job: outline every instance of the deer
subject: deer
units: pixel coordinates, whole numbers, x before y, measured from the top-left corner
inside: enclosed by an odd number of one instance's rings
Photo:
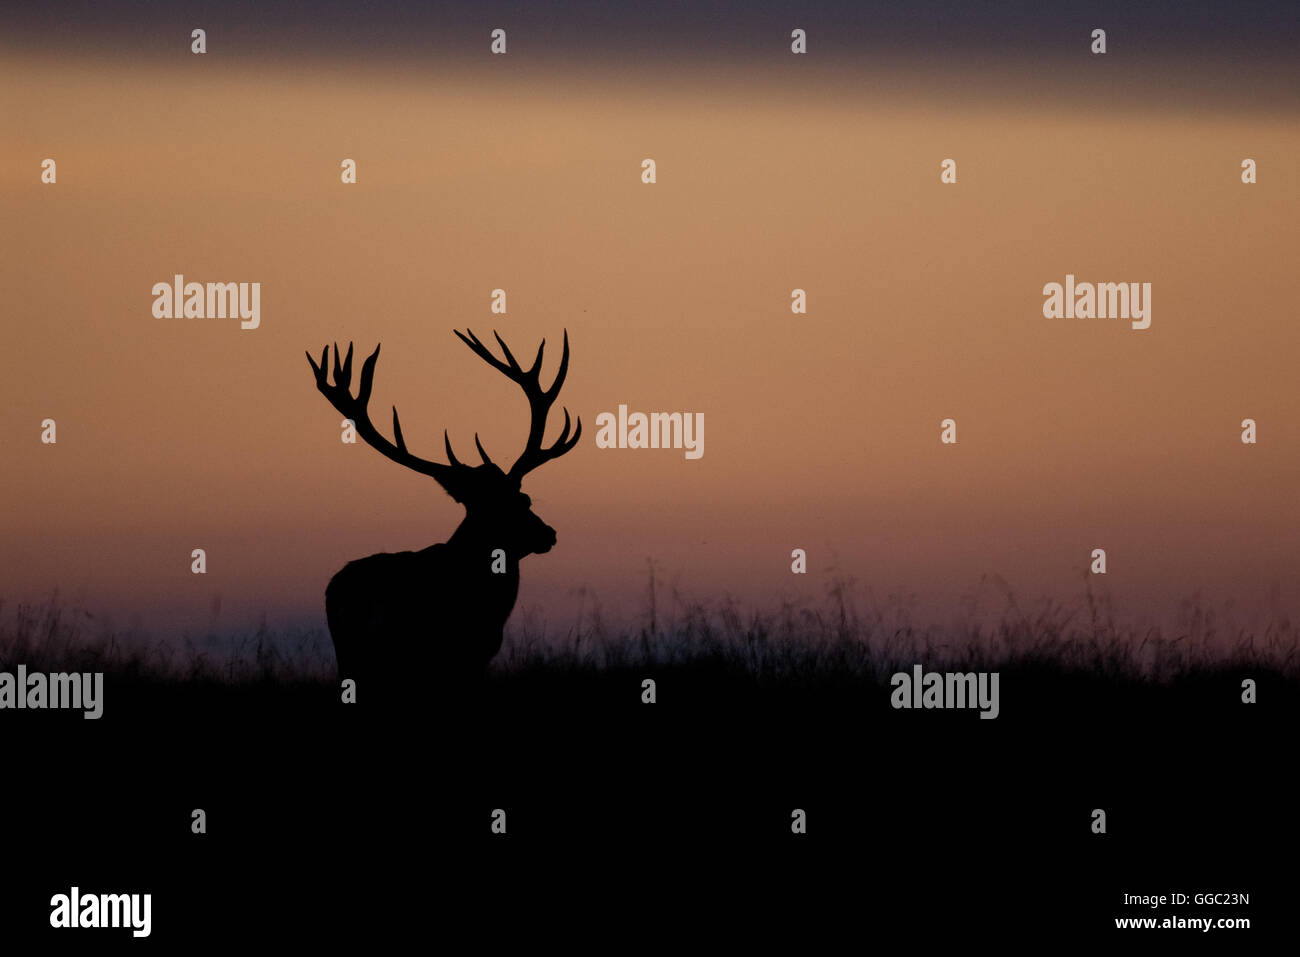
[[[581,418],[573,429],[566,407],[562,432],[551,446],[542,446],[548,414],[567,376],[570,354],[566,329],[558,372],[549,389],[541,386],[544,338],[531,367],[524,370],[499,334],[493,333],[505,357],[502,361],[471,331],[452,330],[475,354],[522,388],[530,408],[530,423],[524,450],[507,472],[492,462],[475,432],[475,444],[483,463],[473,467],[458,460],[444,429],[446,463],[418,457],[408,451],[395,405],[391,442],[371,422],[368,409],[381,342],[361,366],[357,395],[351,393],[353,342],[343,359],[334,343],[332,384],[329,379],[330,346],[324,346],[319,363],[307,352],[317,387],[334,408],[353,423],[357,435],[391,461],[429,477],[465,509],[465,516],[448,540],[417,551],[376,554],[349,562],[329,581],[325,594],[326,615],[341,680],[353,678],[358,701],[366,686],[381,689],[382,695],[406,694],[413,682],[430,682],[432,687],[453,691],[477,687],[503,643],[504,628],[517,599],[522,558],[551,551],[557,541],[556,532],[533,511],[530,497],[521,490],[522,480],[536,468],[573,450],[581,435]]]

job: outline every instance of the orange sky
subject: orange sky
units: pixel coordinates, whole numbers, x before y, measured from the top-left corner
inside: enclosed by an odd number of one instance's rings
[[[445,540],[462,511],[430,481],[338,439],[338,416],[315,390],[303,352],[333,341],[384,342],[372,406],[383,429],[394,401],[415,454],[439,455],[444,427],[466,458],[476,429],[496,459],[513,460],[527,427],[524,399],[453,337],[451,329],[498,330],[520,354],[568,329],[574,358],[561,401],[586,424],[581,446],[525,485],[560,545],[525,563],[521,601],[564,628],[584,584],[611,608],[640,609],[648,556],[696,598],[823,595],[831,563],[877,592],[915,591],[922,609],[947,609],[986,573],[1000,573],[1023,599],[1078,597],[1090,549],[1105,546],[1111,567],[1101,587],[1134,616],[1163,610],[1196,591],[1260,609],[1273,587],[1287,612],[1300,606],[1300,452],[1296,317],[1300,133],[1293,116],[1259,111],[1064,108],[903,82],[867,84],[859,97],[806,85],[652,83],[540,73],[453,83],[416,74],[87,65],[44,71],[41,60],[7,57],[1,66],[4,335],[0,553],[0,597],[9,602],[60,590],[89,608],[157,627],[208,627],[219,594],[222,624],[261,614],[323,624],[322,588],[347,559]],[[1081,280],[1152,282],[1153,326],[1139,333],[1120,321],[1043,319],[1041,287],[1071,272]],[[180,272],[192,281],[261,281],[261,328],[242,332],[236,322],[153,318],[151,286]],[[595,416],[623,403],[635,410],[704,412],[706,455],[595,448]],[[810,575],[789,574],[791,548],[809,549]],[[958,446],[939,444],[941,418],[958,420]],[[208,550],[207,577],[189,574],[191,548]],[[509,315],[490,315],[489,292],[507,289]],[[958,185],[939,184],[939,161],[957,159]],[[42,418],[58,420],[58,446],[39,443]],[[358,185],[339,184],[342,158],[358,160]],[[809,315],[790,314],[792,288],[808,290]],[[1259,445],[1241,445],[1239,422],[1258,420]],[[1258,160],[1259,184],[1239,183],[1244,156]],[[40,185],[40,161],[57,159],[58,185]],[[642,158],[658,161],[658,184],[639,183]]]

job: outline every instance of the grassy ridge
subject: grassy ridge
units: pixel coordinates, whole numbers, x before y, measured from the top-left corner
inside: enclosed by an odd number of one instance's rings
[[[785,602],[775,612],[742,611],[734,602],[676,604],[667,620],[651,611],[638,627],[607,626],[597,614],[558,637],[528,618],[507,628],[506,644],[492,666],[493,677],[506,681],[540,673],[579,674],[692,668],[746,679],[759,686],[886,683],[890,674],[921,662],[931,670],[1045,670],[1083,673],[1102,680],[1164,683],[1206,671],[1255,670],[1300,679],[1300,635],[1288,619],[1277,620],[1258,633],[1222,631],[1210,609],[1193,608],[1179,634],[1125,629],[1090,603],[1083,611],[1052,604],[1027,615],[1010,599],[1000,621],[991,627],[975,624],[947,630],[913,626],[897,607],[877,607],[860,614],[841,587],[833,587],[822,608]],[[335,672],[331,641],[323,628],[273,632],[264,625],[244,633],[156,640],[98,625],[94,618],[61,602],[57,594],[39,604],[0,605],[0,670],[11,670],[21,662],[31,671],[99,671],[140,681],[215,683],[333,683]]]

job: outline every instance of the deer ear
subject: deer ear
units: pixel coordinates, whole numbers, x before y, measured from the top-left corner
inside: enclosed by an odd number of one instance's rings
[[[445,471],[440,472],[435,478],[439,485],[458,503],[464,505],[472,493],[474,482],[473,470],[461,465],[448,467]]]

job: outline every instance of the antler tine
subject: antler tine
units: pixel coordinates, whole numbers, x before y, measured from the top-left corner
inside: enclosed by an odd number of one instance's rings
[[[548,414],[567,376],[570,353],[566,330],[564,334],[562,357],[557,375],[551,386],[543,389],[540,379],[545,343],[543,338],[530,369],[524,370],[498,332],[492,332],[505,357],[505,361],[498,359],[470,329],[463,333],[457,330],[456,335],[478,356],[521,386],[529,402],[531,422],[525,449],[510,470],[509,475],[517,480],[542,463],[572,450],[582,427],[579,420],[577,434],[569,435],[571,424],[569,416],[565,409],[565,425],[558,442],[543,450],[542,443]],[[475,436],[485,463],[490,461]]]
[[[407,454],[407,448],[402,434],[397,410],[395,404],[392,409],[393,415],[393,427],[395,438],[396,446],[403,454]]]
[[[515,372],[517,365],[513,368],[495,357],[487,347],[468,329],[466,335],[457,330],[453,330],[458,337],[478,355],[492,366],[511,378],[519,381],[516,377]]]
[[[497,358],[470,329],[463,334],[457,330],[455,334],[478,355],[494,367],[522,386],[530,395],[534,391],[542,392],[540,385],[540,373],[546,339],[541,342],[534,362],[530,368],[525,371],[498,332],[494,330],[493,335],[500,346],[505,357],[504,362]],[[562,370],[567,363],[567,333],[566,336],[566,355]]]
[[[565,452],[575,446],[581,435],[581,423],[580,418],[576,421],[576,428],[572,437],[569,441]],[[563,442],[569,431],[569,415],[566,408],[564,408],[565,424],[559,441],[557,445]]]
[[[375,368],[379,354],[381,344],[377,344],[376,348],[372,354],[363,362],[358,390],[357,401],[363,406],[367,406],[372,391]]]
[[[581,435],[581,424],[580,417],[577,421],[577,427],[573,435],[569,437],[570,419],[568,411],[564,407],[565,422],[560,435],[548,453],[548,458],[553,458],[563,454],[575,447]]]
[[[450,464],[457,466],[462,465],[455,455],[450,442],[448,433],[444,429],[444,438],[446,451]],[[492,465],[493,463],[483,447],[477,433],[475,433],[475,443],[484,464]]]
[[[565,408],[565,424],[560,435],[552,445],[546,448],[541,447],[540,435],[535,441],[531,432],[528,446],[510,471],[512,477],[520,480],[527,474],[542,464],[564,455],[576,447],[581,435],[581,423],[580,416],[576,421],[576,427],[571,437],[569,434],[570,418]]]
[[[413,456],[407,449],[396,408],[393,406],[393,427],[395,442],[388,441],[372,423],[367,409],[373,386],[374,373],[380,349],[379,345],[362,364],[358,393],[354,398],[350,390],[354,344],[350,343],[345,358],[340,360],[340,348],[334,343],[333,373],[334,383],[330,383],[329,345],[324,347],[319,365],[308,352],[307,357],[313,369],[318,389],[340,413],[353,421],[357,433],[370,445],[388,458],[422,474],[430,475],[443,484],[452,474],[452,467],[459,464],[451,454],[449,440],[447,447],[453,466]]]
[[[458,466],[461,464],[454,454],[449,438],[448,432],[444,429],[444,438],[446,451],[450,464],[454,466]]]
[[[567,374],[570,354],[566,328],[564,332],[561,362],[555,380],[546,394],[552,401],[558,394]],[[539,348],[538,363],[540,364],[541,352]]]
[[[341,351],[336,341],[334,344],[334,362],[333,366],[335,383],[338,387],[346,389],[350,386],[350,370],[352,351],[352,342],[349,345],[347,366],[341,365],[340,360]]]
[[[313,358],[310,352],[305,353],[313,370],[318,386],[322,380],[322,371],[327,368],[329,346],[327,345],[324,349],[319,363]]]
[[[540,344],[533,364],[528,371],[528,374],[537,379],[540,385],[540,372],[546,340],[543,338]]]
[[[511,369],[515,372],[520,374],[524,374],[523,370],[500,335],[494,329],[493,334],[503,351]],[[539,347],[538,360],[534,365],[533,369],[529,370],[529,374],[535,372],[540,363],[541,351]],[[541,344],[544,348],[544,339]]]

